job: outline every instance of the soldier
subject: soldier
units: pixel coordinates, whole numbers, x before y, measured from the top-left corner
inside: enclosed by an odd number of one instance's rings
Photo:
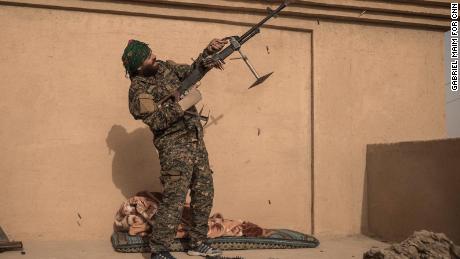
[[[212,171],[209,166],[208,155],[203,139],[203,128],[195,106],[201,99],[201,93],[194,87],[186,96],[178,96],[176,89],[191,70],[197,66],[223,68],[220,62],[214,62],[209,57],[223,48],[228,41],[224,39],[213,39],[192,65],[181,65],[174,62],[157,60],[148,45],[136,40],[130,40],[124,51],[122,58],[123,64],[131,81],[129,92],[129,111],[136,120],[141,120],[149,126],[154,136],[154,144],[158,151],[161,168],[161,174],[160,179],[164,188],[162,201],[152,223],[152,235],[150,239],[150,246],[152,250],[151,258],[159,259],[168,258],[174,258],[169,252],[177,230],[188,190],[190,189],[192,217],[192,226],[189,233],[191,241],[188,255],[214,256],[221,255],[221,250],[212,248],[205,243],[208,227],[208,219],[212,207],[214,191],[213,186]],[[173,92],[174,97],[161,104],[158,102]]]

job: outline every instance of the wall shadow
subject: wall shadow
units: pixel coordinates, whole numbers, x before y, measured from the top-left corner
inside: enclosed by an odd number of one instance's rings
[[[126,198],[134,196],[137,192],[145,190],[156,192],[162,192],[162,186],[159,179],[160,173],[160,165],[158,155],[152,141],[153,136],[149,128],[140,128],[128,133],[126,129],[120,125],[113,125],[107,134],[106,142],[110,152],[114,152],[112,164],[112,179],[114,184]]]
[[[367,183],[366,187],[367,209],[363,217],[367,222],[368,231],[371,235],[375,235],[374,239],[383,240],[390,242],[400,242],[412,235],[414,231],[426,230],[437,233],[442,233],[455,243],[460,243],[460,206],[459,186],[460,180],[458,157],[460,157],[460,139],[433,139],[435,140],[411,141],[391,143],[371,144],[367,145],[366,170]]]

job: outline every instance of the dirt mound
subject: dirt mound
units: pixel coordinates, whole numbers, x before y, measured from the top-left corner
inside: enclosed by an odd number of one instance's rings
[[[415,232],[407,239],[398,244],[394,244],[387,248],[383,249],[377,248],[373,248],[365,253],[364,252],[363,259],[460,259],[460,247],[455,245],[451,240],[447,238],[445,234],[439,233],[435,233],[424,230]]]

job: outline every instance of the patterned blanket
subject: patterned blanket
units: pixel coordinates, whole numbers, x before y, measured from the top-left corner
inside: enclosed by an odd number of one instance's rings
[[[213,247],[222,249],[223,250],[235,250],[258,249],[271,249],[314,248],[319,245],[319,241],[312,236],[286,229],[271,229],[270,236],[264,237],[225,237],[211,238],[207,240],[207,243]],[[148,237],[132,236],[125,232],[114,232],[111,238],[112,245],[116,251],[128,253],[146,253],[150,252],[150,248],[148,244]],[[188,248],[188,239],[184,238],[178,238],[172,246],[172,251],[186,251]]]

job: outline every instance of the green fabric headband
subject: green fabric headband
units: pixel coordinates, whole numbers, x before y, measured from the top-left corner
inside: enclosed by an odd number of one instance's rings
[[[122,61],[127,73],[131,76],[143,63],[149,56],[151,52],[151,50],[146,43],[139,41],[131,39],[126,47],[122,56]]]

